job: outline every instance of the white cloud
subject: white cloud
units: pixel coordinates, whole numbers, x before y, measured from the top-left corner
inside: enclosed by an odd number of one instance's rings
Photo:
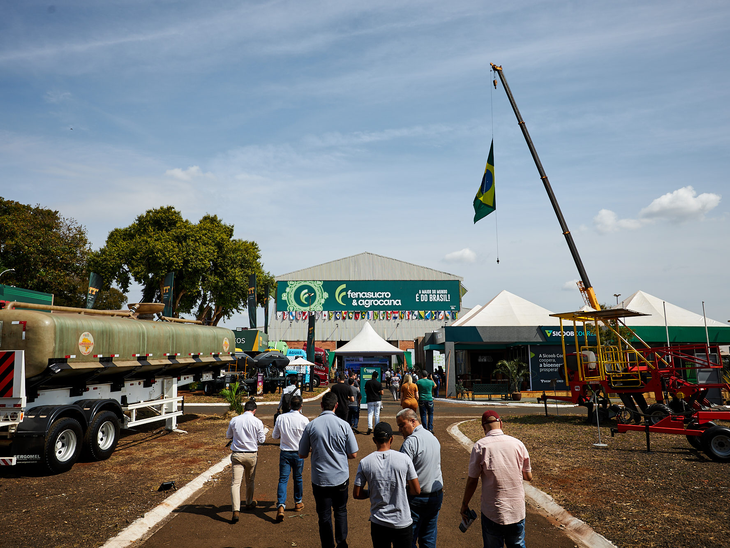
[[[616,213],[607,209],[601,209],[594,219],[594,224],[598,232],[603,233],[616,232],[620,230],[636,230],[647,224],[660,220],[672,222],[684,222],[703,219],[704,215],[719,205],[722,196],[714,193],[705,193],[698,195],[692,186],[687,186],[661,196],[653,200],[650,205],[642,209],[639,214],[639,219],[619,219]]]
[[[474,263],[476,259],[476,253],[468,248],[464,248],[464,249],[450,253],[444,256],[444,260],[449,263]]]
[[[56,90],[51,90],[45,93],[44,99],[46,102],[55,104],[63,102],[71,99],[71,92],[63,92]]]
[[[215,176],[211,172],[205,173],[198,166],[192,166],[185,170],[177,168],[165,171],[165,175],[179,180],[188,182],[201,177],[211,179],[215,179]]]
[[[693,220],[702,220],[704,215],[716,207],[720,202],[722,196],[712,193],[705,193],[698,195],[692,186],[686,186],[657,198],[647,207],[641,210],[640,217],[647,220],[662,219],[672,222],[683,222]]]
[[[594,219],[594,223],[598,232],[602,233],[615,232],[622,229],[633,230],[640,228],[643,222],[632,219],[619,219],[616,213],[607,209],[601,209]]]
[[[567,281],[563,284],[562,290],[567,291],[575,291],[578,287],[577,283],[578,284],[579,280],[575,279]]]

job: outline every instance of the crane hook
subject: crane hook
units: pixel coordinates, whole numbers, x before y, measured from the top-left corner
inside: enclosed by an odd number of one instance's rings
[[[494,79],[493,82],[494,88],[497,89],[497,79]]]

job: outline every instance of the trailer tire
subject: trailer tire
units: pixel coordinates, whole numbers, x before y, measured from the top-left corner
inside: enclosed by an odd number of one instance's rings
[[[84,437],[84,449],[87,456],[94,460],[105,460],[109,458],[116,448],[119,439],[120,429],[119,420],[115,413],[108,411],[102,411],[95,416]]]
[[[706,430],[717,425],[713,422],[704,423],[700,425],[696,419],[692,419],[687,425],[687,429],[701,429]],[[687,435],[687,439],[690,444],[693,447],[698,450],[703,450],[701,439],[701,435],[697,436]]]
[[[205,395],[208,396],[212,396],[215,392],[213,383],[211,382],[205,382],[203,386],[203,390]]]
[[[45,439],[43,457],[46,468],[53,473],[61,473],[70,470],[77,460],[81,450],[82,430],[81,426],[77,420],[69,417],[65,417],[59,419],[52,424]]]
[[[667,405],[660,403],[654,403],[647,408],[645,412],[645,420],[647,424],[652,425],[657,423],[666,417],[672,414],[671,409]]]
[[[719,426],[715,426],[702,433],[701,440],[703,451],[713,460],[719,462],[730,462],[730,428]]]

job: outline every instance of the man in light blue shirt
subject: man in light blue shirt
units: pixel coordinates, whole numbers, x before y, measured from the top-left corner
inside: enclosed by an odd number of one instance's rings
[[[321,400],[322,413],[305,427],[299,446],[299,457],[308,458],[311,452],[311,473],[313,492],[318,516],[320,540],[322,548],[347,548],[347,503],[349,479],[349,470],[348,459],[356,459],[358,447],[355,437],[349,424],[335,415],[338,400],[335,394],[328,391]],[[334,535],[333,537],[332,516],[334,511]]]
[[[409,408],[400,411],[396,416],[397,427],[405,439],[399,451],[411,458],[415,467],[422,492],[418,495],[409,497],[410,510],[413,521],[413,548],[417,545],[421,548],[435,548],[437,539],[437,522],[443,499],[443,480],[440,463],[441,462],[440,445],[438,439],[421,425],[415,412]]]

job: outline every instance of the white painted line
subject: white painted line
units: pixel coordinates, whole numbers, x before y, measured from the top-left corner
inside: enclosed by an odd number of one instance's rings
[[[523,482],[526,497],[530,500],[538,512],[544,516],[554,518],[561,526],[566,535],[583,548],[616,548],[615,544],[593,530],[589,525],[570,514],[563,508],[549,495],[527,483]],[[448,433],[466,449],[470,452],[474,443],[460,431],[459,426],[466,420],[449,426]]]
[[[194,496],[212,477],[225,469],[230,463],[230,454],[226,457],[180,489],[155,508],[136,520],[116,536],[105,543],[101,548],[125,548],[142,538],[165,519],[178,507]]]

